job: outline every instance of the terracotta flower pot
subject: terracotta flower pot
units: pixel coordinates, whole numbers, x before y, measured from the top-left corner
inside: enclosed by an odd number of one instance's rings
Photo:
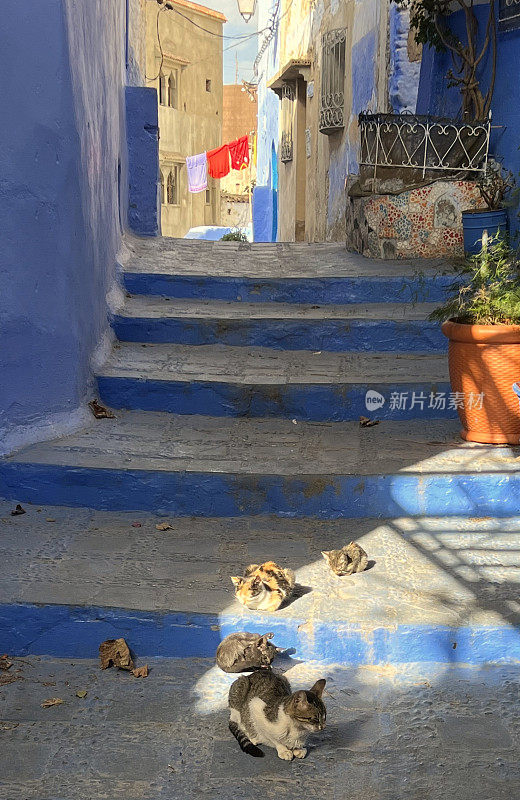
[[[461,324],[450,320],[443,323],[442,331],[449,340],[449,368],[452,392],[460,394],[451,396],[457,401],[459,417],[463,426],[462,437],[471,442],[519,445],[520,441],[520,325],[481,325]]]

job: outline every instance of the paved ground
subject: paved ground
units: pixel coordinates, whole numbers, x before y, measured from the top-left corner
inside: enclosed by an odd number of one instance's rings
[[[273,319],[278,320],[385,320],[389,319],[397,321],[426,320],[431,312],[438,306],[434,303],[374,303],[342,305],[331,304],[323,305],[297,304],[273,302],[267,303],[230,302],[215,300],[169,299],[160,297],[132,295],[128,298],[124,306],[118,313],[123,317],[160,319],[169,318],[184,318],[244,320],[256,319],[265,320]]]
[[[410,420],[406,422],[383,421],[380,425],[362,429],[358,422],[293,422],[287,419],[233,418],[117,410],[115,419],[92,420],[88,427],[68,436],[28,447],[8,457],[7,462],[55,463],[86,467],[223,473],[293,475],[299,477],[310,475],[359,475],[392,474],[402,471],[413,473],[517,473],[520,467],[519,448],[478,445],[464,442],[459,437],[460,425],[457,420]]]
[[[236,603],[229,575],[240,574],[245,565],[271,558],[296,570],[297,581],[308,590],[276,614],[282,620],[358,622],[364,629],[422,624],[461,626],[520,624],[520,607],[517,590],[520,571],[520,519],[405,518],[393,520],[296,520],[265,517],[218,519],[192,518],[168,519],[172,530],[158,531],[155,525],[166,520],[146,513],[122,513],[25,505],[26,515],[10,517],[14,503],[2,501],[0,505],[0,603],[85,604],[152,611],[175,611],[244,616],[244,624],[258,624],[259,616]],[[370,570],[350,578],[338,578],[330,573],[319,551],[341,546],[352,538],[359,540],[374,563]]]
[[[216,381],[243,384],[252,383],[264,385],[275,384],[338,384],[402,383],[448,381],[448,369],[445,354],[347,353],[296,351],[284,351],[258,347],[234,347],[227,345],[192,345],[122,342],[117,344],[109,359],[99,372],[101,376],[135,377],[141,380],[192,381]]]
[[[400,670],[350,669],[297,664],[287,671],[294,688],[309,687],[317,677],[327,677],[327,728],[312,740],[312,748],[304,761],[284,763],[268,748],[264,759],[253,759],[243,754],[227,729],[226,696],[230,677],[220,673],[210,660],[152,660],[150,675],[143,680],[113,669],[102,672],[96,662],[27,658],[16,662],[7,674],[20,679],[0,687],[0,799],[5,800],[182,800],[293,800],[312,797],[321,800],[447,800],[510,800],[520,794],[520,708],[518,702],[518,667],[467,668],[407,667]],[[52,696],[64,700],[61,705],[43,709],[41,703]],[[85,698],[77,698],[77,692],[88,692]]]
[[[399,261],[371,259],[347,251],[342,243],[294,243],[248,244],[228,242],[196,242],[192,240],[177,240],[165,237],[148,238],[144,240],[129,236],[125,238],[128,249],[123,259],[125,272],[171,274],[174,270],[177,275],[227,276],[269,278],[306,278],[364,276],[413,276],[444,273],[450,268],[443,259],[419,260],[416,264]]]

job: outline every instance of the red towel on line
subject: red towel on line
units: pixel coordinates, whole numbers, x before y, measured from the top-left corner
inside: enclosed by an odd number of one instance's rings
[[[210,151],[207,151],[208,169],[208,174],[214,178],[219,179],[229,174],[230,170],[230,153],[228,144],[225,144],[220,147]]]
[[[249,141],[248,134],[234,141],[229,144],[229,147],[231,159],[231,168],[237,170],[245,169],[249,164]]]

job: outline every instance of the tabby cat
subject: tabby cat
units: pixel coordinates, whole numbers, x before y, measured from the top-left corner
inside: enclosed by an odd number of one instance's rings
[[[332,572],[339,576],[350,575],[353,573],[361,572],[365,570],[368,564],[368,558],[367,554],[357,542],[351,542],[339,550],[326,551],[322,551],[323,556],[327,562]]]
[[[235,586],[235,595],[238,601],[249,609],[272,612],[278,609],[281,605],[292,593],[295,583],[295,576],[293,570],[280,568],[275,562],[269,561],[260,565],[252,564],[247,567],[243,577],[230,577]]]
[[[304,746],[306,739],[311,732],[323,730],[326,718],[326,708],[321,698],[326,683],[325,679],[318,680],[309,691],[302,690],[292,693],[290,685],[286,678],[269,670],[258,670],[247,676],[240,676],[230,687],[229,696],[230,718],[229,727],[244,752],[255,757],[262,757],[265,753],[256,745],[263,744],[276,748],[279,758],[290,761],[294,758],[305,758],[307,751]]]
[[[268,633],[263,635],[246,632],[237,632],[229,635],[218,645],[216,656],[217,665],[226,673],[235,673],[269,667],[277,654],[283,651],[268,640],[273,638],[274,633]]]

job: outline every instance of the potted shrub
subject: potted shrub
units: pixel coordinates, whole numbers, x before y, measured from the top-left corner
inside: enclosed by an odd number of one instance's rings
[[[443,320],[442,330],[449,340],[449,367],[451,384],[463,428],[461,436],[468,441],[502,444],[520,444],[520,389],[516,382],[520,383],[520,265],[518,254],[511,249],[505,237],[498,235],[490,239],[484,234],[482,248],[479,254],[466,258],[457,282],[452,285],[452,295],[444,305],[433,312],[430,319]]]
[[[504,203],[516,184],[513,174],[509,171],[505,171],[498,162],[491,159],[487,163],[486,168],[480,175],[476,183],[482,198],[486,204],[486,208],[467,211],[462,212],[462,217],[464,241],[464,249],[466,253],[475,254],[480,251],[483,237],[485,233],[488,239],[493,237],[501,231],[503,233],[507,232],[508,224]]]

